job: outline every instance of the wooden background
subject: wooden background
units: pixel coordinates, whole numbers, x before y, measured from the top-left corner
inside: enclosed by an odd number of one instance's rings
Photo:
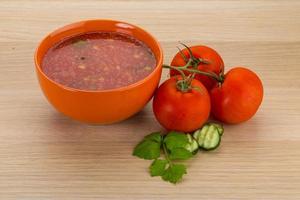
[[[68,1],[1,0],[0,5],[0,199],[36,200],[111,199],[236,199],[293,200],[300,199],[300,35],[300,1],[271,1],[203,0],[171,1],[125,0],[107,1],[76,0]],[[213,152],[201,153],[195,158],[188,162],[188,173],[183,182],[175,186],[164,182],[157,178],[151,178],[147,172],[150,162],[141,160],[131,156],[133,146],[150,132],[162,129],[152,116],[151,103],[137,115],[121,123],[107,126],[92,126],[73,121],[56,112],[48,103],[40,90],[34,70],[33,58],[34,50],[43,36],[56,28],[75,21],[93,18],[107,18],[121,20],[136,24],[151,32],[161,42],[165,55],[165,63],[168,63],[176,51],[177,42],[181,41],[189,45],[196,44],[206,44],[216,49],[222,55],[227,69],[236,65],[245,65],[256,71],[262,79],[265,87],[264,102],[256,116],[248,122],[235,126],[225,126],[225,134],[220,148]]]

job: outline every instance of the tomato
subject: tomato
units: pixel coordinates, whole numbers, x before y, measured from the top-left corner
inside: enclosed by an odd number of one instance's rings
[[[253,72],[248,69],[241,67],[237,67],[230,70],[225,76],[224,82],[220,86],[216,86],[210,91],[212,111],[212,115],[217,119],[226,123],[234,124],[238,123],[243,122],[250,119],[254,115],[258,109],[262,101],[263,97],[263,86],[261,81],[257,75]]]
[[[208,92],[201,82],[197,80],[193,79],[191,82],[191,89],[186,92],[184,92],[178,89],[176,84],[178,79],[181,80],[182,77],[174,76],[164,82],[157,90],[154,97],[153,102],[153,110],[156,118],[161,125],[168,130],[172,130],[186,132],[194,131],[203,125],[207,120],[209,116],[210,112],[210,100]]]
[[[192,52],[192,53],[195,58],[199,58],[209,62],[208,64],[202,63],[198,64],[198,69],[205,72],[213,72],[218,75],[222,72],[224,71],[224,63],[220,55],[213,49],[209,47],[205,46],[191,46],[193,47],[189,47]],[[207,89],[209,91],[217,82],[217,81],[210,77],[203,75],[198,74],[194,77],[198,80],[202,82]],[[180,52],[178,52],[174,57],[171,63],[172,66],[184,66],[186,63]],[[181,51],[187,58],[191,58],[187,49],[185,49]],[[178,75],[178,71],[174,70],[170,70],[170,74],[171,76]]]

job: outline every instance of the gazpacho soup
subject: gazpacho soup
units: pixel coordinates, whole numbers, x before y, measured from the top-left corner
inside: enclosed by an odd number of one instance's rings
[[[48,50],[44,56],[42,62],[42,70],[49,78],[62,85],[77,89],[86,90],[101,90],[112,89],[130,85],[148,76],[154,69],[156,65],[156,60],[153,53],[147,45],[133,37],[126,34],[114,32],[92,32],[67,38],[59,42]]]

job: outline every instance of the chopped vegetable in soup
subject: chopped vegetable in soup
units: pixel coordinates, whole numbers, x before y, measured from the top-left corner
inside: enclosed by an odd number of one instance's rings
[[[48,50],[45,55],[42,62],[42,69],[49,78],[63,85],[73,88],[85,90],[101,90],[117,88],[127,86],[145,78],[153,71],[156,65],[156,61],[153,53],[147,45],[129,35],[113,32],[93,32],[71,37],[59,42]]]

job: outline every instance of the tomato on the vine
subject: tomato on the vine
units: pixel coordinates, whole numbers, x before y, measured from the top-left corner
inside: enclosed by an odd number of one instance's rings
[[[228,73],[224,75],[224,68],[222,59],[216,51],[208,47],[202,46],[198,46],[188,47],[182,44],[187,48],[178,52],[173,59],[171,65],[163,65],[164,68],[170,69],[170,74],[173,75],[180,74],[183,80],[188,80],[196,79],[201,81],[208,90],[210,94],[211,114],[217,119],[223,122],[233,124],[243,122],[249,120],[257,111],[263,99],[263,86],[261,81],[255,73],[248,69],[241,67],[232,68]],[[169,114],[175,115],[173,111],[181,109],[182,105],[177,102],[177,103],[171,106],[167,103],[161,103],[165,109],[159,110],[160,104],[154,101],[154,112],[159,122],[168,129],[174,129],[175,126],[177,130],[182,129],[183,120],[189,120],[188,118],[184,118],[180,115],[173,119]],[[164,92],[164,94],[157,93],[161,96],[159,101],[166,101],[171,100],[175,102],[176,98],[173,93]],[[201,119],[203,110],[195,110],[198,114]],[[192,105],[198,104],[204,105],[203,102],[199,103],[199,99],[195,101]],[[175,89],[176,82],[174,79],[170,79],[173,86]],[[192,106],[191,108],[187,109],[189,111],[199,107]],[[164,90],[169,87],[163,86]],[[190,125],[190,121],[188,121],[187,125]],[[158,101],[155,96],[154,100]],[[181,93],[183,91],[176,90]],[[208,114],[205,119],[206,121]],[[182,117],[182,119],[177,118]]]
[[[209,47],[198,45],[200,46],[195,46],[189,47],[189,48],[192,53],[192,55],[200,62],[197,62],[196,69],[206,72],[212,72],[218,75],[223,72],[224,72],[224,63],[220,55],[213,49]],[[191,56],[189,51],[188,48],[187,48],[178,52],[173,58],[172,63],[171,61],[171,66],[184,66],[187,62],[187,61]],[[204,75],[198,74],[196,74],[195,79],[196,79],[203,83],[203,85],[207,88],[208,92],[217,82],[216,80],[210,77]],[[177,75],[180,73],[179,72],[173,69],[170,70],[170,75],[172,76]],[[185,72],[185,74],[189,74],[189,72]]]
[[[254,115],[258,109],[262,101],[263,97],[263,86],[261,81],[257,75],[253,72],[248,69],[241,67],[237,67],[232,69],[226,73],[223,82],[219,86],[217,85],[210,91],[212,111],[213,116],[217,119],[226,123],[234,124],[246,121],[250,119]]]
[[[207,120],[209,116],[210,112],[210,100],[208,92],[201,82],[194,79],[190,79],[188,84],[184,84],[182,77],[178,76],[174,76],[164,82],[157,90],[154,97],[153,102],[153,110],[156,118],[162,126],[169,130],[174,130],[178,131],[187,132],[193,131],[197,129],[203,125]]]

